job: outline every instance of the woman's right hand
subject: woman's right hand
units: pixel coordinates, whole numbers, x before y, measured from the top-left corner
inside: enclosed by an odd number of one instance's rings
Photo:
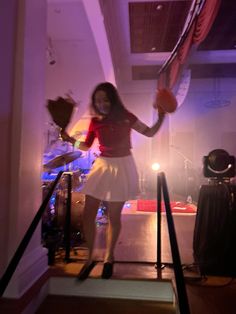
[[[61,129],[60,134],[61,137],[63,141],[69,142],[73,144],[75,143],[73,142],[77,141],[72,137],[70,137],[68,133],[63,129]]]

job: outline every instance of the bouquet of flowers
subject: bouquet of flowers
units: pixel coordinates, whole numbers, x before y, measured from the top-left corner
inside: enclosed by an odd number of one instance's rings
[[[59,97],[55,100],[51,100],[49,99],[47,103],[47,108],[55,124],[64,130],[68,125],[71,119],[75,106],[76,105],[74,100],[71,97],[67,98]]]

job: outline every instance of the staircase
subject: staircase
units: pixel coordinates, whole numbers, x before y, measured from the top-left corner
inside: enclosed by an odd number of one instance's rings
[[[47,283],[47,290],[48,295],[39,307],[35,314],[56,313],[68,313],[72,314],[77,313],[100,313],[104,314],[108,313],[117,314],[115,313],[130,314],[153,314],[151,313],[169,314],[177,313],[177,309],[175,305],[175,299],[173,287],[171,280],[154,280],[122,279],[111,279],[107,280],[95,278],[89,278],[82,282],[75,280],[75,277],[50,277]]]
[[[90,277],[84,281],[79,281],[75,278],[79,268],[84,264],[75,263],[63,264],[50,267],[48,271],[19,299],[8,299],[4,298],[0,299],[0,313],[19,314],[35,314],[55,313],[59,314],[88,313],[117,314],[115,313],[130,314],[171,314],[178,313],[178,307],[175,301],[175,292],[172,280],[174,274],[166,273],[163,275],[169,279],[158,279],[154,265],[142,265],[134,263],[122,264],[116,264],[114,276],[108,280],[100,278],[103,263],[98,263],[91,273]]]

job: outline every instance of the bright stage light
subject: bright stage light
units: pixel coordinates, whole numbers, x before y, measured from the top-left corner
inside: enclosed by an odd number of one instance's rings
[[[160,170],[160,164],[156,162],[154,163],[153,163],[151,167],[153,171],[157,171]]]

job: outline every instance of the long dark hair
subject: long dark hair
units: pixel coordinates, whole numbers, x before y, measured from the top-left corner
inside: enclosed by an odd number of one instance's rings
[[[117,90],[114,85],[108,82],[105,82],[98,84],[93,91],[91,97],[91,106],[92,112],[94,112],[96,116],[101,116],[101,114],[96,106],[95,101],[95,96],[96,92],[100,91],[104,91],[106,94],[111,104],[111,110],[109,114],[109,117],[116,120],[121,118],[126,109],[119,95]]]

